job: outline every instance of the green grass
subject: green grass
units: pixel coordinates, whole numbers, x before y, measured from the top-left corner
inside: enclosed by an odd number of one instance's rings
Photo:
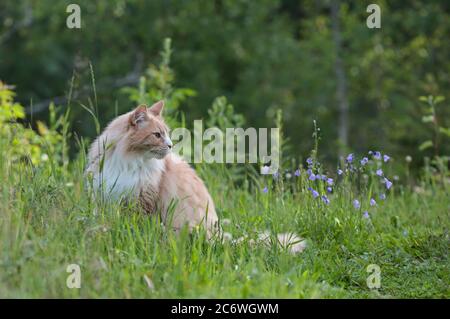
[[[268,248],[251,245],[247,242],[237,245],[206,242],[203,232],[190,235],[186,232],[178,236],[164,229],[156,219],[136,213],[133,208],[122,208],[115,204],[100,204],[91,201],[84,188],[82,156],[75,160],[67,168],[56,165],[52,158],[38,169],[25,164],[10,163],[6,144],[2,144],[0,161],[0,297],[25,298],[59,297],[116,298],[252,298],[256,297],[283,298],[449,298],[448,232],[450,204],[448,186],[425,184],[423,192],[417,193],[396,184],[385,201],[378,201],[378,206],[370,209],[371,220],[362,219],[362,212],[352,206],[353,197],[358,196],[363,204],[382,187],[373,181],[362,188],[367,190],[358,194],[350,185],[350,181],[343,181],[336,187],[329,206],[323,205],[320,199],[313,199],[307,188],[309,184],[304,178],[272,183],[271,178],[246,179],[238,184],[222,166],[198,168],[213,195],[220,217],[232,220],[224,229],[236,238],[244,234],[256,236],[257,231],[268,230],[272,232],[295,231],[308,240],[308,247],[302,254],[292,255],[276,246]],[[66,285],[68,264],[79,264],[81,268],[81,289],[69,289]],[[378,264],[381,269],[381,288],[373,290],[367,288],[368,264]],[[260,192],[265,183],[271,187],[268,193]],[[153,282],[154,288],[149,288],[144,275]]]

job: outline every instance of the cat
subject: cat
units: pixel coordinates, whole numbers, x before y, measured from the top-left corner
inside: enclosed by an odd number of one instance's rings
[[[137,202],[144,212],[151,215],[160,214],[163,223],[178,231],[185,225],[191,230],[199,226],[204,226],[209,240],[217,236],[220,240],[238,244],[249,239],[245,235],[233,241],[231,234],[222,231],[218,222],[218,218],[212,198],[203,182],[185,160],[171,152],[173,145],[169,135],[169,129],[165,123],[162,114],[165,102],[159,101],[151,106],[141,105],[135,109],[114,119],[91,145],[88,154],[88,165],[86,172],[91,177],[94,194],[103,191],[107,198],[133,200]],[[266,246],[271,246],[274,242],[294,254],[302,252],[306,246],[306,242],[296,234],[290,233],[277,234],[274,238],[266,231],[257,233],[257,240],[247,240],[250,245],[261,243]]]
[[[97,139],[91,145],[88,155],[88,166],[86,172],[91,175],[94,192],[103,191],[107,197],[118,199],[136,200],[139,205],[147,214],[154,215],[159,213],[164,224],[169,225],[177,232],[186,224],[190,230],[201,225],[206,229],[209,238],[218,232],[218,218],[213,201],[204,183],[186,161],[171,151],[173,146],[169,136],[169,130],[162,116],[164,101],[159,101],[151,106],[141,105],[132,111],[119,116],[111,122]]]

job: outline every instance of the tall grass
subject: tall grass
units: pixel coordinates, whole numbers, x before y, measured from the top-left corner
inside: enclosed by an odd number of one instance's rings
[[[318,160],[318,133],[316,129],[312,163],[296,174],[287,160],[277,176],[260,176],[253,166],[219,165],[202,164],[195,166],[211,193],[224,229],[236,238],[246,237],[241,243],[208,241],[202,229],[190,234],[185,230],[178,235],[165,228],[157,217],[140,214],[132,202],[128,207],[109,201],[93,200],[89,194],[84,172],[86,165],[86,141],[75,136],[78,147],[77,156],[69,161],[66,151],[70,136],[69,121],[70,92],[67,112],[59,119],[51,111],[49,134],[43,137],[42,151],[46,155],[38,163],[17,156],[19,145],[11,134],[0,136],[0,297],[166,298],[241,297],[316,298],[449,297],[449,220],[450,205],[448,161],[438,158],[426,165],[422,179],[414,183],[398,181],[388,192],[375,170],[381,167],[385,176],[393,176],[388,165],[372,159],[364,168],[358,165],[341,175],[324,171]],[[269,247],[252,243],[262,230],[274,234],[293,231],[306,239],[309,247],[302,253],[295,255],[275,244]],[[219,98],[212,109],[219,115],[210,117],[212,123],[239,125],[243,121],[224,98]],[[150,70],[165,75],[161,91],[149,88],[145,99],[166,97],[171,86],[167,52],[162,64]],[[80,105],[91,115],[98,133],[100,129],[94,73],[90,64],[94,101]],[[78,263],[81,270],[81,288],[69,289],[66,283],[68,277],[67,266]],[[195,94],[188,89],[173,89],[176,94],[169,98],[168,108],[174,115],[184,98]],[[369,289],[367,266],[377,264],[382,272],[380,289]],[[333,177],[332,193],[327,190],[327,181],[311,181],[311,173]],[[282,127],[281,114],[277,114],[277,127]],[[352,203],[357,198],[362,206],[356,209]],[[165,41],[165,51],[170,53],[170,41]],[[142,96],[136,90],[130,89],[138,100]],[[370,198],[376,199],[378,205],[370,206]],[[230,114],[231,122],[226,122],[225,112]],[[378,199],[383,192],[387,194],[386,200]],[[51,134],[57,130],[63,132],[56,137]],[[328,196],[329,205],[320,196]],[[313,190],[321,194],[315,199]]]
[[[197,168],[212,193],[220,218],[232,221],[223,228],[235,237],[246,235],[250,238],[257,236],[257,231],[268,230],[273,234],[292,230],[308,240],[308,247],[302,254],[294,255],[276,245],[269,247],[253,245],[248,241],[237,244],[206,241],[203,231],[190,234],[186,231],[177,236],[164,228],[158,219],[137,213],[135,208],[108,202],[97,203],[87,194],[84,179],[85,156],[83,152],[66,166],[52,156],[40,166],[34,166],[25,162],[12,162],[7,141],[0,139],[0,267],[0,297],[123,297],[127,298],[268,297],[292,298],[341,297],[449,297],[448,247],[449,205],[448,184],[426,182],[418,192],[398,184],[385,201],[378,201],[378,206],[370,209],[370,220],[352,206],[353,196],[365,201],[375,193],[376,183],[369,183],[357,192],[354,188],[356,181],[342,179],[329,196],[330,205],[312,197],[308,187],[318,187],[306,175],[286,177],[246,177],[243,183],[236,184],[225,166],[201,166]],[[66,284],[68,264],[78,264],[81,268],[81,289],[69,289]],[[372,290],[366,286],[368,264],[378,264],[381,269],[381,288]],[[268,193],[261,192],[264,185],[268,187]]]

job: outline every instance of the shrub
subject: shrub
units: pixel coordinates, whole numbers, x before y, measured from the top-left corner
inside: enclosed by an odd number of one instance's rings
[[[25,113],[22,105],[14,101],[15,94],[13,85],[12,87],[0,81],[0,139],[3,151],[8,153],[8,157],[12,163],[24,160],[30,162],[34,165],[39,165],[49,159],[49,156],[53,156],[58,160],[62,160],[65,149],[65,144],[62,135],[58,132],[58,128],[62,127],[61,117],[56,121],[56,114],[54,105],[50,104],[50,128],[46,126],[43,122],[37,121],[37,132],[30,128],[26,127],[24,123],[19,122],[25,118]]]

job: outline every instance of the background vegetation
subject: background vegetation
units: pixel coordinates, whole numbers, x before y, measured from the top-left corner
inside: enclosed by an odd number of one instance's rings
[[[339,24],[333,23],[332,1],[295,0],[229,1],[79,1],[82,13],[82,29],[66,28],[66,7],[71,1],[27,1],[5,0],[0,5],[0,75],[4,82],[16,85],[18,100],[25,106],[28,120],[47,119],[49,102],[54,101],[57,108],[65,109],[71,86],[73,100],[88,105],[88,100],[94,101],[91,82],[91,66],[95,74],[99,119],[103,127],[117,113],[127,112],[134,105],[122,87],[138,85],[140,76],[151,66],[160,62],[159,52],[164,38],[171,37],[174,51],[171,64],[175,72],[174,83],[176,87],[190,88],[197,93],[180,106],[186,116],[188,125],[194,119],[205,117],[215,98],[224,94],[238,113],[244,114],[247,126],[264,127],[272,126],[277,108],[283,110],[285,133],[292,141],[292,154],[306,156],[313,145],[310,138],[315,118],[323,130],[322,151],[328,163],[335,164],[340,150],[342,154],[348,151],[384,150],[399,160],[410,154],[413,167],[421,166],[423,155],[436,155],[433,148],[419,150],[420,145],[432,137],[434,131],[420,121],[426,112],[419,96],[443,96],[447,99],[436,109],[436,119],[445,127],[449,126],[450,63],[449,59],[450,9],[448,1],[377,1],[382,11],[381,29],[369,29],[366,25],[366,7],[372,1],[341,1],[335,19]],[[338,78],[336,71],[336,57],[341,59],[346,86],[343,103],[348,103],[347,142],[340,137],[340,101],[337,97]],[[96,131],[83,108],[77,107],[72,110],[71,119],[73,129],[80,136],[95,137]],[[441,142],[440,154],[448,154],[450,144]],[[335,32],[339,33],[340,43],[336,43]]]
[[[82,29],[66,29],[66,1],[5,1],[0,2],[0,244],[0,296],[5,297],[388,297],[449,297],[449,169],[449,46],[450,22],[448,1],[377,2],[382,8],[382,29],[367,29],[365,1],[79,1],[82,12]],[[165,230],[157,220],[135,213],[135,208],[92,201],[84,186],[85,149],[90,140],[117,114],[123,113],[142,101],[148,104],[163,98],[167,101],[166,117],[171,126],[191,126],[192,119],[204,118],[208,126],[280,127],[283,131],[283,168],[273,176],[260,176],[253,165],[200,165],[196,167],[210,189],[225,229],[236,238],[244,235],[249,239],[237,244],[206,241],[204,232],[177,236]],[[267,229],[272,235],[290,230],[307,239],[308,249],[298,256],[276,246],[251,245],[251,240]],[[77,263],[82,269],[82,289],[67,289],[67,265]],[[380,265],[382,280],[380,289],[370,290],[366,284],[368,264]]]

